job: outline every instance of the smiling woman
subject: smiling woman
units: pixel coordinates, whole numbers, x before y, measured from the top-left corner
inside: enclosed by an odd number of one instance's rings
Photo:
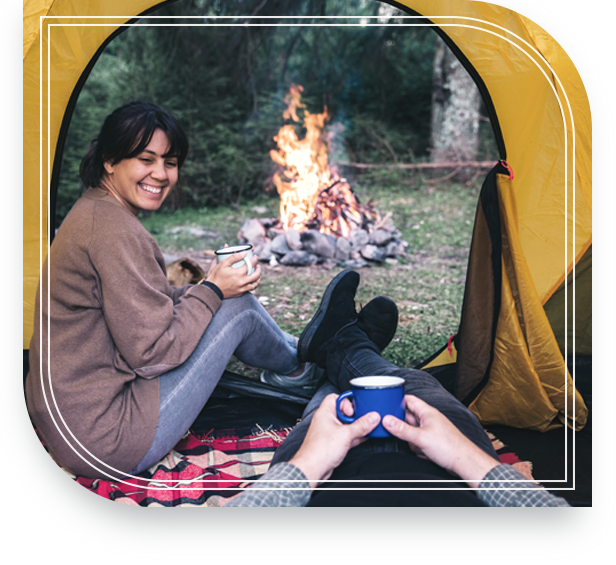
[[[99,187],[114,196],[123,206],[136,215],[142,210],[158,210],[178,181],[179,170],[187,157],[189,146],[187,138],[179,122],[168,112],[152,104],[138,101],[119,108],[107,117],[96,140],[91,145],[80,166],[80,175],[85,187]]]
[[[45,444],[58,463],[74,473],[87,477],[116,479],[145,470],[165,456],[184,435],[208,399],[233,354],[246,364],[284,375],[302,373],[295,338],[281,330],[249,291],[258,288],[261,273],[256,254],[252,259],[253,271],[231,267],[246,254],[240,253],[215,263],[201,283],[178,288],[168,285],[164,258],[156,242],[136,217],[141,210],[156,211],[174,189],[188,151],[188,141],[178,121],[170,113],[152,104],[137,101],[119,108],[107,117],[99,134],[82,161],[79,173],[87,190],[75,204],[57,232],[41,274],[34,321],[40,326],[30,344],[30,372],[25,382],[28,410]]]
[[[167,136],[161,129],[157,129],[154,133],[150,142],[138,157],[130,159],[124,159],[115,164],[110,161],[104,162],[105,174],[101,182],[101,187],[118,199],[123,206],[136,215],[142,210],[154,211],[158,210],[175,185],[178,179],[178,157],[167,157],[169,150],[169,140]]]

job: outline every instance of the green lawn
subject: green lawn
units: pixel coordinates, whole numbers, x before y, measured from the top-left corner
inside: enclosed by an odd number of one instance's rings
[[[378,295],[387,295],[397,303],[400,315],[399,327],[394,340],[383,356],[402,367],[412,367],[442,347],[457,330],[463,295],[469,248],[480,181],[469,186],[450,183],[434,187],[389,182],[374,176],[355,184],[353,189],[362,202],[372,201],[383,216],[391,210],[393,223],[408,243],[409,260],[401,260],[395,265],[384,264],[360,269],[361,280],[357,295],[358,307]],[[180,209],[174,213],[159,212],[143,219],[144,225],[154,236],[165,253],[181,256],[237,242],[237,232],[246,218],[277,216],[278,198],[264,196],[257,201],[247,202],[235,209],[224,207],[198,210]],[[322,293],[330,279],[342,269],[327,270],[319,266],[296,268],[278,265],[274,267],[262,263],[262,282],[255,294],[277,322],[285,331],[298,336],[317,308]],[[234,362],[232,369],[254,376],[255,372]],[[201,233],[191,234],[190,229],[200,229]]]

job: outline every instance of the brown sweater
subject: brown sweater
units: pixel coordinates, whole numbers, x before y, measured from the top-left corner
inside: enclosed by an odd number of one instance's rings
[[[89,189],[76,203],[58,231],[44,265],[37,295],[34,333],[30,346],[30,370],[26,383],[26,395],[29,412],[45,444],[56,461],[74,473],[93,478],[118,478],[140,462],[152,443],[158,422],[159,402],[159,376],[183,363],[192,353],[213,316],[222,304],[214,290],[204,286],[180,289],[168,286],[163,256],[155,241],[135,216],[123,208],[115,198],[98,189]],[[48,268],[50,285],[49,295],[47,280]]]

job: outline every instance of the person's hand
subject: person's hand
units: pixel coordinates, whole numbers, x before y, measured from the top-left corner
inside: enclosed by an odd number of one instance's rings
[[[321,482],[331,476],[332,472],[343,460],[349,450],[366,440],[365,436],[377,426],[380,420],[380,415],[376,412],[371,412],[359,418],[351,424],[344,424],[338,418],[336,412],[336,402],[338,395],[330,394],[323,401],[321,405],[314,414],[305,438],[299,450],[289,462],[296,466],[304,473],[313,489]],[[341,410],[348,415],[353,414],[351,404],[346,398],[341,404]]]
[[[251,261],[254,271],[250,275],[246,275],[246,269],[244,266],[237,268],[233,268],[232,265],[241,260],[246,256],[246,252],[240,252],[232,255],[226,258],[219,263],[214,259],[210,265],[206,280],[211,282],[217,286],[223,294],[223,298],[231,298],[243,295],[247,292],[255,290],[260,285],[261,269],[258,263],[258,256],[253,253]]]
[[[499,461],[490,456],[463,435],[453,423],[439,411],[415,396],[407,395],[405,399],[406,405],[406,423],[390,415],[385,416],[382,423],[385,429],[398,438],[408,442],[409,446],[418,456],[429,460],[457,475],[468,483],[471,487],[476,488],[483,477],[493,468],[498,465]]]

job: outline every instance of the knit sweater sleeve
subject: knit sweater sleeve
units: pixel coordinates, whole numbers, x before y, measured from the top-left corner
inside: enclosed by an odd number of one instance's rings
[[[512,466],[501,464],[492,469],[484,478],[480,484],[477,493],[480,500],[492,507],[568,507],[569,505],[566,500],[550,493],[536,483],[530,481]]]
[[[187,291],[189,288],[193,286],[194,285],[187,285],[183,287],[178,287],[170,286],[170,296],[174,304],[176,304]]]
[[[255,483],[225,504],[225,507],[304,507],[310,499],[311,493],[311,488],[303,472],[292,464],[284,462],[274,465]]]
[[[115,363],[119,369],[125,364],[140,377],[151,378],[158,376],[183,363],[194,350],[203,333],[222,302],[213,290],[204,286],[198,286],[179,296],[171,292],[167,279],[163,256],[155,241],[136,218],[115,206],[99,202],[94,218],[88,252],[97,275],[93,290],[98,296],[109,331],[117,348]]]

